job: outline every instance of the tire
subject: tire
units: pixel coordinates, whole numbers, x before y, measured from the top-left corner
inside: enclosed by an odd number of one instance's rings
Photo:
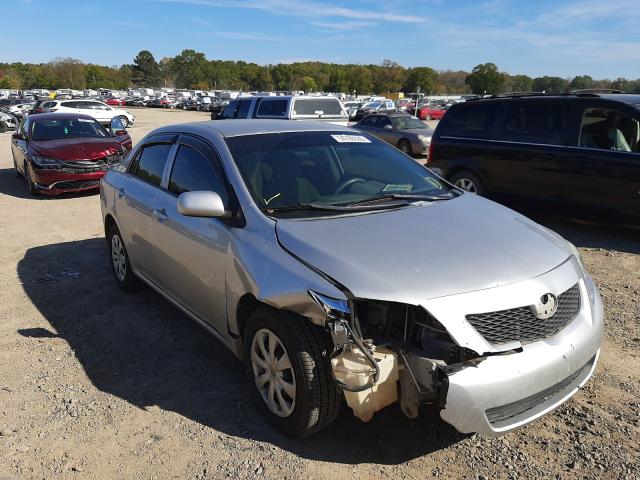
[[[483,183],[476,174],[468,170],[463,170],[452,175],[449,181],[457,187],[470,193],[474,193],[482,196],[486,194],[486,189]]]
[[[425,118],[426,121],[431,121],[432,119],[431,115],[429,114],[427,114]]]
[[[7,125],[4,121],[0,121],[0,133],[4,133],[8,130],[8,126]]]
[[[28,162],[24,161],[24,176],[26,180],[27,186],[28,191],[31,196],[35,196],[39,193],[37,188],[33,182],[32,180]]]
[[[22,178],[23,176],[19,170],[18,169],[15,157],[13,157],[13,163],[14,171],[16,178]]]
[[[315,433],[329,426],[335,419],[339,411],[342,394],[336,385],[331,372],[330,355],[333,349],[332,342],[328,334],[319,327],[302,318],[289,313],[265,307],[260,307],[251,314],[245,333],[245,365],[252,396],[259,409],[266,419],[282,433],[291,437],[304,437]],[[272,363],[276,368],[268,368],[265,362],[259,362],[266,357],[268,363],[270,352],[278,363]],[[265,342],[266,354],[260,352],[260,341]],[[259,377],[268,377],[259,388]],[[287,366],[277,371],[277,365],[283,362]],[[271,343],[271,336],[275,336],[275,342]],[[269,396],[274,399],[269,406]]]
[[[129,126],[129,121],[127,117],[123,115],[119,117],[121,121],[123,126],[126,128]]]
[[[397,148],[401,151],[407,155],[411,155],[412,154],[412,150],[411,145],[409,141],[405,139],[401,139],[398,143]]]
[[[123,240],[120,231],[116,225],[112,223],[107,235],[107,242],[109,254],[111,261],[112,272],[119,288],[126,293],[134,293],[140,290],[142,286],[141,281],[136,277],[131,268],[129,257]]]

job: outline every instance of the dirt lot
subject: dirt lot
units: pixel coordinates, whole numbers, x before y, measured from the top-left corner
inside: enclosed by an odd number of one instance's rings
[[[590,384],[563,408],[521,431],[493,440],[458,434],[427,409],[417,422],[404,418],[397,407],[390,407],[363,425],[344,408],[334,426],[311,439],[296,441],[281,437],[263,422],[248,400],[242,366],[226,350],[151,290],[131,297],[121,293],[112,280],[104,242],[97,195],[50,199],[28,197],[24,181],[15,178],[11,161],[9,132],[0,136],[0,479],[117,479],[308,478],[398,479],[451,478],[640,478],[640,360],[637,347],[640,340],[640,232],[586,226],[545,218],[538,219],[578,245],[606,303],[606,332],[601,361]],[[157,125],[207,118],[205,113],[136,109],[137,124],[130,130],[135,142]]]

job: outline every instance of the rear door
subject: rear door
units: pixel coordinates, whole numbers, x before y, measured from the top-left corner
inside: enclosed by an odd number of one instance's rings
[[[568,153],[567,147],[572,125],[571,121],[574,103],[571,99],[560,100],[534,98],[505,101],[502,114],[499,118],[494,140],[494,159],[490,166],[490,174],[494,180],[496,191],[520,197],[550,199],[557,201],[568,201],[564,180],[560,174],[565,158]]]
[[[570,157],[566,160],[561,173],[566,190],[576,204],[594,210],[602,210],[640,217],[640,110],[628,105],[601,99],[584,99],[580,101],[579,116],[579,130],[574,133]]]
[[[157,212],[152,225],[154,243],[157,251],[158,284],[176,300],[193,313],[212,324],[219,332],[224,332],[226,323],[225,295],[226,273],[230,243],[230,225],[221,219],[213,218],[187,217],[179,213],[177,208],[179,195],[189,191],[214,191],[219,194],[228,209],[230,200],[229,187],[216,152],[204,141],[189,135],[182,135],[179,140],[174,161],[168,172],[167,188],[159,193],[155,206]]]
[[[152,137],[137,150],[135,157],[129,166],[126,176],[126,181],[117,187],[116,208],[118,224],[124,237],[132,264],[135,269],[154,282],[158,283],[158,274],[156,258],[156,250],[152,235],[152,224],[165,173],[165,168],[175,146],[176,135],[163,134]]]

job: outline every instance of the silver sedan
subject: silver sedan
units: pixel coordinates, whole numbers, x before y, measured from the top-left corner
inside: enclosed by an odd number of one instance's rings
[[[407,155],[428,156],[433,130],[417,118],[405,113],[390,113],[392,114],[371,115],[366,117],[352,127],[358,130],[369,133],[396,147]]]
[[[318,122],[291,122],[279,120],[240,120],[233,122],[208,122],[167,126],[149,133],[122,163],[108,172],[102,181],[101,208],[115,282],[127,293],[149,285],[226,345],[244,361],[255,404],[280,431],[293,436],[309,435],[332,424],[344,399],[356,416],[366,422],[380,409],[397,402],[408,417],[417,417],[419,405],[436,404],[442,418],[460,431],[496,436],[527,424],[568,400],[592,376],[600,350],[603,322],[602,301],[574,246],[553,232],[508,209],[483,198],[456,189],[391,146],[367,134]]]

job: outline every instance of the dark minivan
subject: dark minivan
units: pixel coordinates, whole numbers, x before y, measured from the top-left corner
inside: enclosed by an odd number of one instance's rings
[[[435,130],[432,140],[428,166],[462,189],[509,202],[535,204],[536,210],[590,218],[605,219],[617,222],[638,224],[640,220],[640,95],[590,92],[553,96],[541,95],[498,97],[470,101],[452,106]]]

